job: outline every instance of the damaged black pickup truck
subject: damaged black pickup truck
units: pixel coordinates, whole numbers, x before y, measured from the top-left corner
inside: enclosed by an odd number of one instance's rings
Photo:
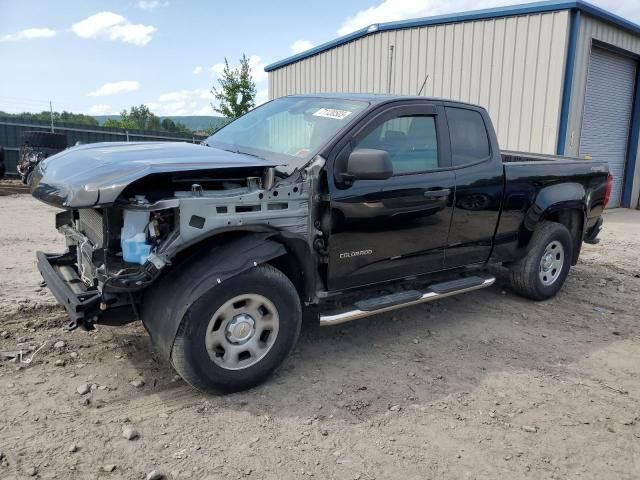
[[[536,301],[555,296],[578,260],[583,241],[596,242],[612,184],[606,163],[500,151],[489,116],[482,107],[438,99],[368,95],[319,95],[283,97],[262,105],[212,135],[201,145],[181,143],[101,143],[73,147],[39,163],[30,184],[34,197],[65,210],[56,216],[56,227],[66,238],[67,252],[60,254],[37,253],[37,262],[46,284],[71,317],[69,327],[142,321],[155,345],[189,384],[209,392],[226,392],[248,388],[266,379],[289,354],[299,334],[304,310],[327,326],[490,286],[495,280],[485,268],[492,263],[508,267],[513,290]]]

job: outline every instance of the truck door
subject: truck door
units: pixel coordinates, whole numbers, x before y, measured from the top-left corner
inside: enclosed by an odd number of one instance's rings
[[[444,254],[453,210],[452,205],[455,193],[454,175],[450,167],[450,154],[443,108],[438,104],[415,102],[388,107],[365,119],[352,135],[337,145],[329,159],[333,166],[333,174],[329,180],[332,224],[329,245],[328,281],[330,290],[359,286],[441,270],[444,266]],[[391,176],[383,180],[366,180],[350,177],[348,170],[349,156],[358,149],[372,149],[387,152],[393,171]]]
[[[452,224],[445,255],[445,268],[452,268],[484,262],[489,258],[499,217],[504,185],[504,176],[501,155],[497,146],[497,140],[486,111],[482,109],[458,104],[444,104],[448,125],[452,162],[456,180],[456,196]]]

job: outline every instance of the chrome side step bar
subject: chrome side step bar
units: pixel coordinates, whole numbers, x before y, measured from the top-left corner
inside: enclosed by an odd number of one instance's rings
[[[408,291],[377,298],[356,302],[353,309],[327,313],[320,315],[320,326],[326,326],[335,325],[406,307],[429,302],[456,295],[488,287],[494,284],[496,277],[479,277],[475,276],[431,285],[426,292]]]

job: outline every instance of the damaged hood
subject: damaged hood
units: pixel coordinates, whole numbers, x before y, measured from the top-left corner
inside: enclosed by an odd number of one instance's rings
[[[252,156],[189,143],[169,142],[106,142],[76,146],[45,159],[37,165],[30,184],[32,195],[42,201],[55,206],[66,208],[80,208],[113,203],[126,187],[131,183],[150,174],[215,169],[249,167],[276,167],[275,163]]]

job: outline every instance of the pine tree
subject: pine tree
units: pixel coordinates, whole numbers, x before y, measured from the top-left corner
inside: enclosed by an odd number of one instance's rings
[[[218,107],[212,104],[213,109],[217,112],[228,118],[236,118],[246,113],[255,106],[256,86],[251,75],[251,70],[248,58],[243,54],[238,67],[231,67],[225,56],[225,67],[218,81],[220,85],[218,90],[214,85],[212,92],[215,98],[219,103]]]

